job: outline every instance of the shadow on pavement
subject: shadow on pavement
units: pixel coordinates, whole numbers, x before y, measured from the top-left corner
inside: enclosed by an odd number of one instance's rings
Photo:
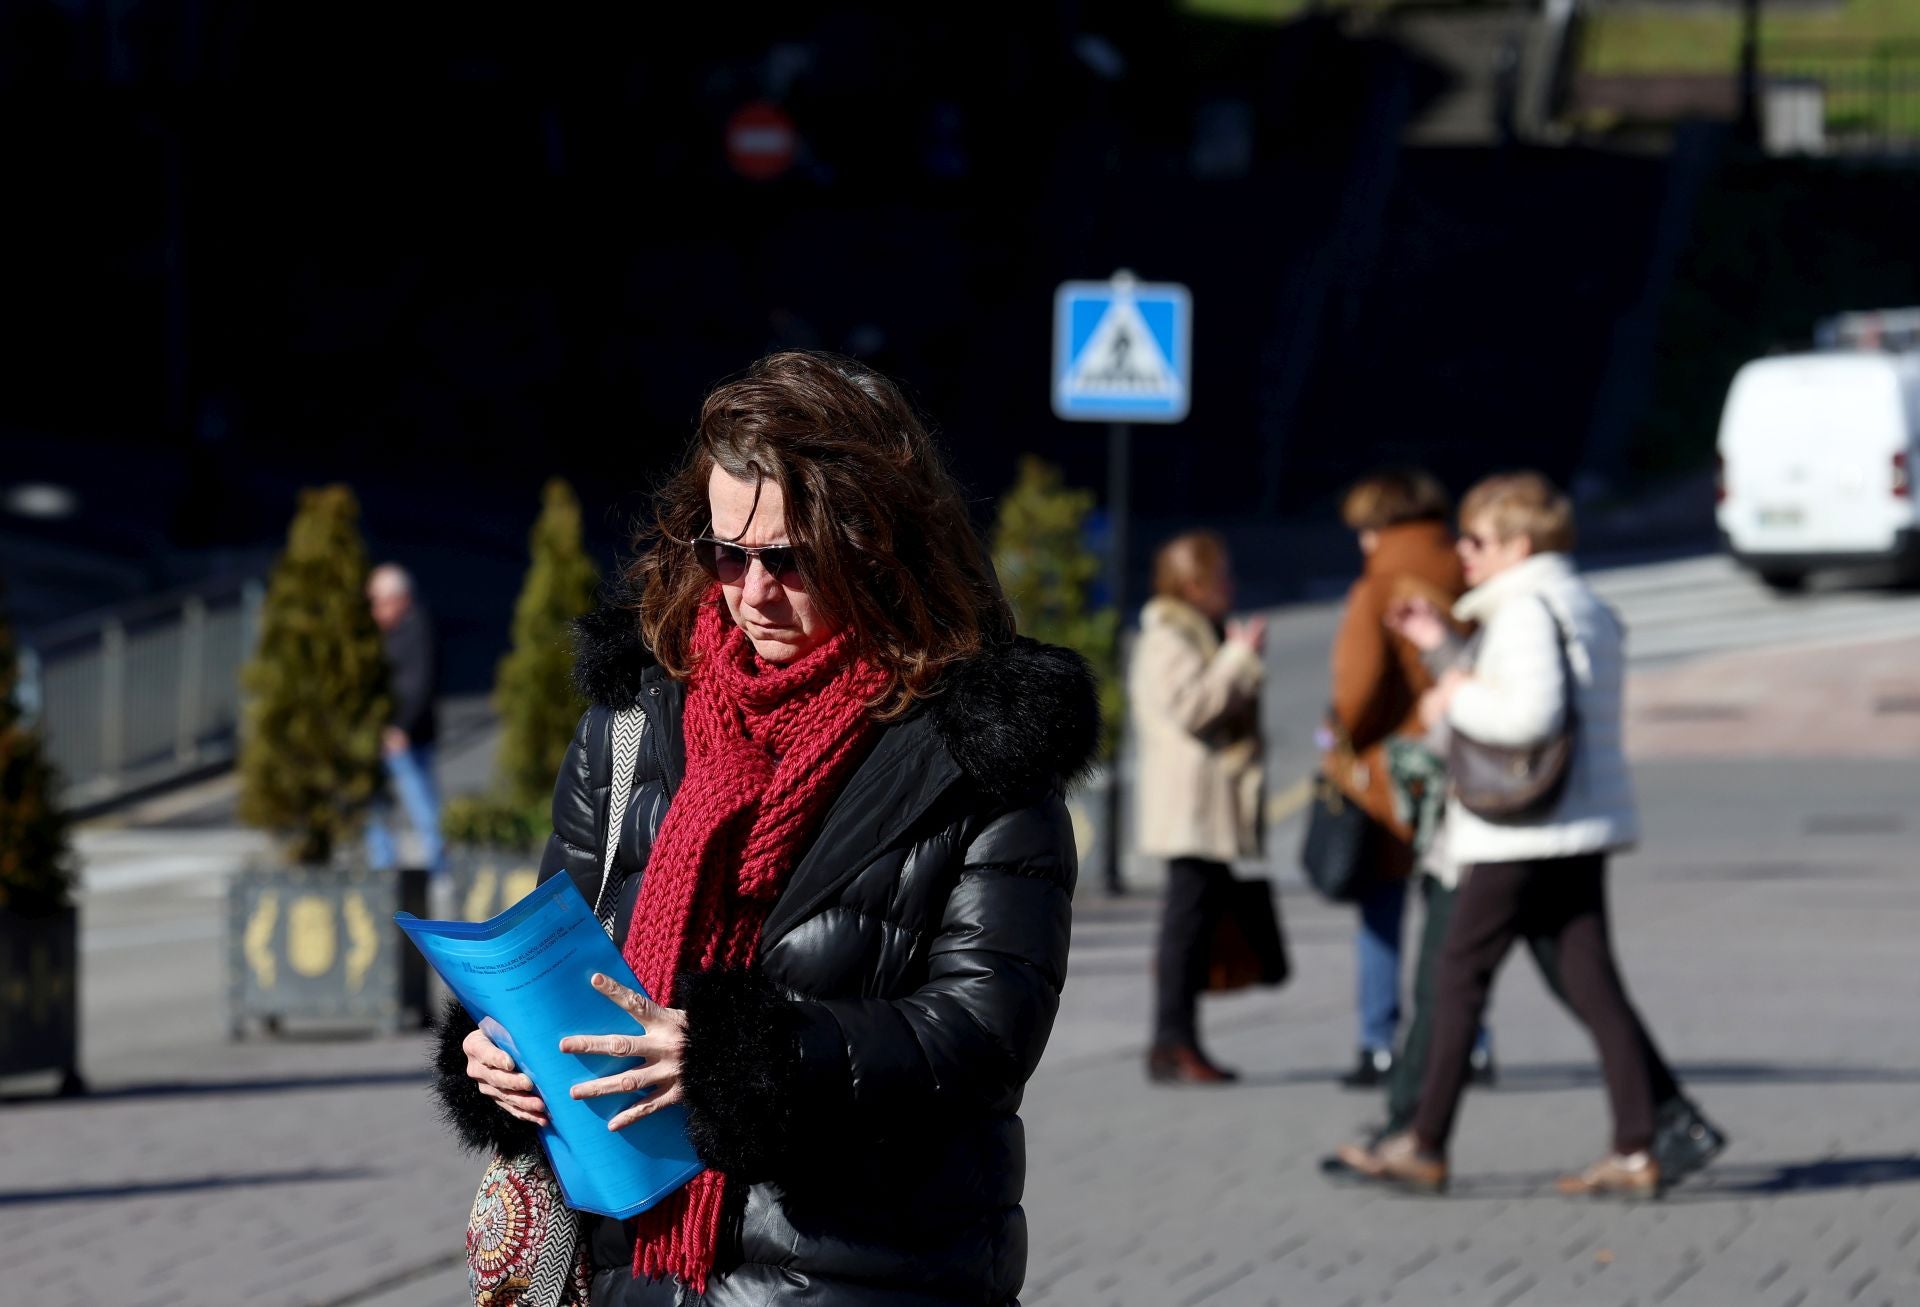
[[[1691,1184],[1672,1193],[1668,1201],[1701,1202],[1722,1198],[1745,1197],[1856,1188],[1920,1182],[1920,1156],[1910,1154],[1902,1156],[1836,1157],[1803,1163],[1731,1165],[1710,1167],[1695,1186]]]
[[[1920,1084],[1920,1067],[1884,1067],[1837,1065],[1820,1063],[1795,1064],[1762,1062],[1698,1062],[1676,1065],[1674,1070],[1683,1085],[1795,1085],[1873,1084],[1878,1085]],[[1548,1064],[1518,1065],[1500,1064],[1497,1092],[1550,1092],[1602,1084],[1598,1064]]]
[[[1704,1085],[1920,1085],[1920,1068],[1729,1062],[1704,1062],[1679,1065],[1674,1070],[1684,1087]],[[1515,1065],[1500,1063],[1496,1086],[1468,1090],[1473,1099],[1488,1093],[1546,1093],[1595,1087],[1603,1084],[1597,1064],[1547,1064]],[[1238,1090],[1280,1088],[1303,1085],[1335,1085],[1352,1070],[1349,1064],[1330,1067],[1302,1067],[1280,1070],[1249,1070],[1240,1065],[1240,1080],[1235,1084],[1206,1088],[1208,1093],[1231,1093]],[[1137,1061],[1144,1051],[1144,1041],[1139,1048],[1112,1050],[1061,1058],[1050,1064],[1051,1071],[1070,1070],[1122,1060]],[[1251,1019],[1218,1021],[1210,1028],[1219,1031],[1270,1024],[1264,1016]],[[1348,1092],[1357,1101],[1382,1095],[1384,1087]]]
[[[1684,1085],[1887,1085],[1920,1084],[1920,1068],[1848,1066],[1805,1064],[1717,1062],[1680,1065],[1674,1071]],[[1501,1065],[1497,1085],[1491,1090],[1476,1088],[1469,1091],[1474,1097],[1484,1093],[1545,1093],[1593,1087],[1603,1084],[1597,1065],[1582,1064]],[[1333,1084],[1350,1071],[1350,1065],[1330,1068],[1298,1068],[1289,1070],[1243,1072],[1240,1088],[1266,1088],[1305,1084]]]
[[[1662,1201],[1668,1204],[1702,1204],[1780,1195],[1920,1183],[1920,1155],[1836,1157],[1798,1163],[1716,1164],[1667,1193]],[[1552,1173],[1456,1174],[1449,1193],[1454,1197],[1481,1200],[1514,1200],[1554,1196]],[[1602,1200],[1581,1198],[1565,1200],[1584,1204]]]
[[[40,1190],[0,1190],[0,1208],[70,1202],[132,1198],[248,1187],[346,1181],[371,1178],[378,1173],[364,1168],[332,1169],[307,1168],[303,1170],[217,1175],[182,1179]]]
[[[400,1071],[373,1071],[319,1075],[174,1081],[116,1086],[63,1098],[23,1094],[0,1097],[0,1105],[74,1106],[124,1099],[215,1096],[410,1085],[425,1085],[430,1077],[425,1067]]]

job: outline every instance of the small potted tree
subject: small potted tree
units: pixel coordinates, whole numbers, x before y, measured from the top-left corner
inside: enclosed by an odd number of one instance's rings
[[[1096,502],[1093,492],[1066,486],[1058,469],[1034,456],[1023,457],[1016,483],[1000,500],[992,543],[996,571],[1024,635],[1075,650],[1088,659],[1098,679],[1101,706],[1103,771],[1069,799],[1083,865],[1099,865],[1112,824],[1106,800],[1124,717],[1125,695],[1117,671],[1118,615],[1111,606],[1094,606],[1091,595],[1102,570],[1101,560],[1086,544],[1086,524]]]
[[[580,506],[568,482],[555,477],[545,485],[542,509],[530,533],[530,566],[515,608],[511,649],[498,666],[492,702],[502,726],[493,792],[452,800],[442,818],[460,914],[475,921],[495,914],[528,892],[535,882],[539,852],[549,828],[549,807],[554,780],[584,705],[573,688],[570,622],[592,605],[599,575],[584,547]]]
[[[61,1076],[61,1093],[79,1093],[84,1087],[78,1071],[77,913],[70,897],[74,875],[67,818],[57,804],[57,779],[39,737],[26,720],[16,696],[18,665],[10,630],[0,610],[0,1076],[53,1071]]]
[[[367,809],[384,783],[380,735],[390,713],[382,644],[364,594],[368,565],[352,490],[339,485],[303,491],[284,554],[275,564],[262,610],[259,643],[244,670],[239,812],[243,820],[279,835],[285,857],[270,865],[254,865],[233,880],[229,893],[229,969],[232,1028],[237,1038],[253,1017],[276,1029],[284,1017],[396,1027],[417,1023],[425,1014],[425,966],[392,924],[395,910],[426,911],[425,873],[370,873],[359,841]]]

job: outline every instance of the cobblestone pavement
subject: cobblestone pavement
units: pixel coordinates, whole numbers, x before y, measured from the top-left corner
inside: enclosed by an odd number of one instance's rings
[[[1583,1035],[1552,1005],[1523,961],[1504,974],[1494,1021],[1504,1071],[1498,1089],[1469,1095],[1455,1147],[1453,1195],[1426,1200],[1327,1185],[1314,1162],[1378,1106],[1374,1098],[1337,1091],[1329,1058],[1351,1021],[1343,958],[1351,930],[1345,919],[1298,895],[1286,901],[1301,978],[1285,992],[1220,1001],[1209,1019],[1214,1054],[1248,1076],[1241,1088],[1161,1091],[1142,1084],[1133,1048],[1069,1053],[1045,1069],[1030,1100],[1032,1260],[1028,1304],[1580,1304],[1920,1304],[1920,1156],[1916,1156],[1920,1061],[1910,1035],[1914,982],[1896,976],[1920,921],[1920,893],[1903,868],[1770,876],[1734,883],[1696,876],[1656,884],[1656,867],[1628,865],[1616,883],[1630,984],[1692,1092],[1735,1138],[1723,1162],[1656,1205],[1571,1202],[1551,1193],[1553,1176],[1595,1158],[1606,1147],[1606,1107]],[[1107,938],[1111,958],[1083,949],[1075,982],[1146,994],[1133,972],[1152,926],[1140,906],[1083,912],[1081,939]]]
[[[1793,757],[1879,757],[1896,759],[1920,757],[1920,639],[1909,638],[1858,643],[1838,652],[1830,648],[1771,648],[1708,656],[1636,676],[1626,725],[1626,745],[1636,758]]]
[[[1494,1014],[1502,1083],[1468,1099],[1455,1152],[1455,1195],[1424,1201],[1326,1185],[1314,1160],[1378,1111],[1375,1097],[1339,1091],[1333,1080],[1351,1055],[1351,918],[1288,882],[1283,902],[1298,976],[1286,989],[1210,1001],[1204,1020],[1217,1056],[1248,1073],[1243,1086],[1210,1092],[1150,1089],[1139,1072],[1154,905],[1150,898],[1082,898],[1071,982],[1054,1045],[1029,1094],[1031,1304],[1605,1304],[1610,1305],[1920,1304],[1920,967],[1920,883],[1913,872],[1915,761],[1655,762],[1638,774],[1648,813],[1647,852],[1621,861],[1615,880],[1621,954],[1636,998],[1694,1094],[1735,1139],[1723,1162],[1658,1205],[1570,1203],[1550,1194],[1552,1176],[1598,1156],[1607,1136],[1604,1104],[1586,1038],[1550,1003],[1524,961],[1504,972]],[[478,1163],[454,1149],[425,1100],[420,1042],[413,1038],[222,1043],[217,1009],[142,1042],[137,977],[88,1000],[121,1014],[87,1045],[93,1097],[63,1102],[18,1095],[0,1107],[0,1301],[9,1304],[318,1304],[450,1307],[465,1300],[459,1238]],[[217,1002],[215,943],[182,926],[180,969],[154,990],[170,1005]]]

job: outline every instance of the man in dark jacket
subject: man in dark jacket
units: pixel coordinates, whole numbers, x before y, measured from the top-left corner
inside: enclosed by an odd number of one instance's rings
[[[392,718],[383,735],[383,753],[390,784],[389,800],[376,805],[368,824],[368,856],[374,870],[393,870],[399,862],[391,825],[392,798],[397,798],[422,843],[422,864],[438,879],[444,868],[438,797],[434,779],[434,751],[437,738],[437,663],[432,630],[426,613],[415,602],[410,574],[389,562],[374,569],[366,586],[369,603],[382,636],[392,702]]]

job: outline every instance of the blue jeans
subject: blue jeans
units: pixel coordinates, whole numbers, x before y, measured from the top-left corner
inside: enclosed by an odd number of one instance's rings
[[[389,793],[376,800],[367,820],[366,843],[370,866],[377,871],[392,871],[398,866],[398,852],[391,827],[393,801],[396,797],[421,840],[425,867],[435,878],[444,873],[443,843],[440,828],[439,801],[434,780],[434,747],[421,745],[384,758],[390,784]]]
[[[1401,1013],[1400,980],[1402,930],[1408,881],[1398,878],[1381,881],[1357,902],[1360,918],[1356,941],[1359,1047],[1371,1051],[1393,1051]]]
[[[1401,1016],[1400,979],[1403,920],[1409,882],[1403,878],[1383,881],[1358,902],[1361,924],[1356,936],[1358,986],[1359,1046],[1369,1051],[1395,1051],[1397,1027]],[[1491,1051],[1490,1028],[1480,1026],[1473,1047],[1480,1052]]]

